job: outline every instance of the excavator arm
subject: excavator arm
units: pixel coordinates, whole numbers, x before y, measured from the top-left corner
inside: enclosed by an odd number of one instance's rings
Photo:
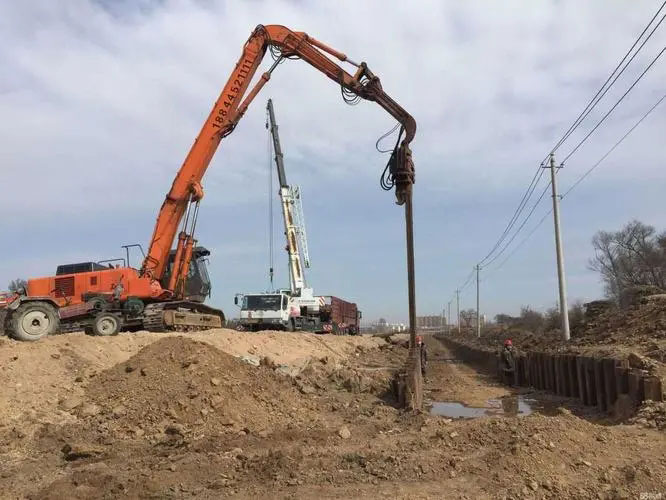
[[[147,255],[142,266],[141,275],[160,280],[164,274],[172,244],[182,221],[183,227],[180,233],[167,293],[173,292],[177,296],[187,273],[195,241],[193,236],[199,202],[203,196],[201,180],[222,138],[232,132],[252,101],[270,78],[272,72],[283,59],[302,59],[342,87],[343,97],[375,101],[400,123],[402,141],[397,144],[387,167],[388,188],[395,186],[397,203],[402,205],[410,196],[415,174],[409,146],[416,132],[416,121],[396,102],[383,91],[379,78],[370,71],[365,63],[355,63],[346,56],[302,32],[294,32],[285,27],[277,25],[258,25],[245,44],[241,56],[178,173],[159,213]],[[270,49],[275,58],[273,65],[261,77],[248,93],[248,88],[265,54]],[[326,55],[327,54],[356,67],[354,74],[348,73]]]

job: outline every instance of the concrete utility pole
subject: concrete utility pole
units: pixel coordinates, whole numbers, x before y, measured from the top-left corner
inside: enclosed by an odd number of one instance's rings
[[[441,316],[441,320],[440,325],[442,332],[444,331],[444,327],[446,318],[446,311],[444,307],[442,310]]]
[[[451,325],[451,308],[452,298],[448,303],[448,307],[447,326],[447,333],[449,333],[450,335]]]
[[[460,294],[460,290],[456,289],[456,293],[457,311],[457,325],[459,335],[461,331],[460,316],[460,303],[459,298]]]
[[[476,310],[477,332],[477,338],[480,338],[481,334],[480,315],[480,305],[479,282],[479,275],[480,267],[478,263],[476,266]]]
[[[566,288],[566,284],[561,237],[559,210],[559,197],[557,191],[555,158],[553,152],[550,155],[550,166],[544,168],[550,168],[551,172],[551,178],[553,209],[555,236],[557,263],[560,304],[560,310],[562,322],[562,338],[567,342],[570,338],[570,333],[567,301]]]

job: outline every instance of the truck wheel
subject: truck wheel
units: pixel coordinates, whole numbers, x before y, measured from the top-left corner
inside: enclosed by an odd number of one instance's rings
[[[14,339],[25,341],[35,341],[46,335],[54,334],[57,330],[59,325],[59,318],[56,310],[51,304],[44,302],[29,302],[19,306],[16,310],[12,312],[10,321],[11,331],[9,332]]]
[[[9,332],[10,328],[8,319],[7,312],[6,310],[0,310],[0,336],[6,335]]]
[[[101,336],[108,336],[117,335],[121,327],[121,321],[117,315],[110,313],[99,313],[94,319],[92,325],[92,331],[94,335]]]
[[[99,312],[103,311],[108,308],[109,303],[104,299],[100,297],[95,297],[90,299],[86,302],[91,310]]]

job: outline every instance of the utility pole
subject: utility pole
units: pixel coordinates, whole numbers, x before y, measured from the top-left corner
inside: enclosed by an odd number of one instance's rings
[[[562,322],[562,338],[567,342],[570,338],[570,334],[566,288],[566,284],[561,236],[559,210],[559,197],[557,191],[555,158],[553,153],[550,153],[550,166],[544,168],[550,168],[551,172],[551,178],[553,209],[555,236],[557,263],[560,304],[560,310]]]
[[[460,316],[460,300],[459,302],[460,290],[456,288],[456,292],[457,312],[457,323],[458,331],[459,335],[461,331]]]
[[[477,338],[480,338],[481,334],[480,317],[480,305],[479,282],[479,275],[480,267],[478,263],[476,266],[476,311],[477,333]]]
[[[447,333],[449,333],[450,335],[451,325],[451,308],[452,298],[448,303],[448,307],[447,326]]]
[[[444,328],[446,316],[446,312],[445,308],[443,308],[441,314],[441,320],[440,324],[442,332],[442,333],[444,332]]]

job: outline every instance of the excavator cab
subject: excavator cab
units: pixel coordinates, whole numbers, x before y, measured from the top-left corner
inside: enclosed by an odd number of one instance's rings
[[[206,257],[210,256],[210,251],[204,247],[198,246],[194,248],[191,263],[187,275],[187,280],[185,290],[185,300],[203,303],[208,296],[209,298],[211,291],[211,283],[207,268]],[[166,288],[173,270],[173,265],[176,251],[172,250],[169,255],[169,258],[166,270],[160,282],[162,287]]]

